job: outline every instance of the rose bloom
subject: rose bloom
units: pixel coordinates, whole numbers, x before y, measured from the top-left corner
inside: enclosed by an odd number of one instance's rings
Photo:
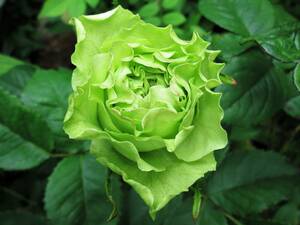
[[[184,41],[177,37],[171,26],[162,28],[143,22],[140,17],[121,7],[117,7],[111,11],[101,14],[76,18],[72,21],[76,28],[77,38],[76,48],[71,61],[76,67],[73,73],[72,82],[73,92],[69,99],[69,107],[65,117],[64,128],[71,138],[91,140],[91,151],[98,161],[116,173],[121,175],[124,181],[131,185],[149,207],[150,215],[154,218],[157,211],[166,205],[170,199],[184,191],[207,172],[215,169],[216,165],[213,152],[218,149],[224,148],[227,143],[226,133],[220,124],[223,114],[219,103],[221,94],[211,91],[222,83],[219,74],[224,65],[213,62],[219,52],[206,49],[210,44],[202,39],[195,33],[190,41]]]

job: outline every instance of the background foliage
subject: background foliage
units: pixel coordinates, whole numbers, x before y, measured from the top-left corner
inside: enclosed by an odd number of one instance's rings
[[[99,225],[103,224],[118,225],[154,224],[159,225],[242,225],[296,225],[300,223],[300,180],[299,176],[300,156],[300,95],[298,90],[300,86],[300,5],[297,0],[133,0],[17,0],[0,0],[0,22],[1,26],[0,49],[0,225]],[[172,24],[180,38],[189,39],[194,30],[213,44],[209,48],[222,50],[218,60],[227,62],[223,73],[232,76],[236,81],[237,85],[224,85],[217,90],[223,93],[222,103],[225,113],[223,124],[229,135],[230,142],[227,148],[217,151],[218,169],[195,184],[191,191],[175,198],[159,215],[155,223],[149,218],[146,207],[136,194],[116,176],[109,173],[88,154],[89,143],[69,140],[62,130],[62,123],[70,90],[71,69],[70,58],[75,42],[74,32],[67,22],[73,16],[103,12],[113,8],[119,4],[139,14],[144,20],[159,26]],[[202,201],[198,220],[192,221],[193,190],[201,190]],[[110,217],[115,219],[106,222]]]

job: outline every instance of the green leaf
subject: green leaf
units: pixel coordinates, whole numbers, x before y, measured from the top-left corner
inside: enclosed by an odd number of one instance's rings
[[[222,163],[212,177],[208,180],[207,191],[208,197],[216,204],[225,209],[230,213],[238,214],[243,216],[247,214],[257,213],[267,208],[271,205],[275,204],[287,197],[293,185],[293,179],[288,177],[296,174],[297,170],[280,155],[274,152],[266,152],[254,150],[241,152],[231,153]]]
[[[226,219],[220,210],[214,207],[214,205],[208,200],[204,200],[201,206],[200,212],[199,219],[195,221],[192,217],[192,208],[193,202],[191,196],[185,195],[187,196],[180,196],[174,199],[166,208],[162,210],[157,219],[155,224],[170,225],[197,225],[195,224],[202,225],[227,225]],[[138,223],[141,224],[143,220],[141,218]],[[153,223],[150,224],[153,225]]]
[[[285,75],[281,69],[273,67],[272,63],[268,57],[257,51],[250,51],[238,57],[235,57],[228,63],[223,71],[226,74],[230,74],[237,82],[236,86],[223,85],[217,90],[223,92],[223,95],[221,99],[221,104],[225,112],[224,123],[242,126],[258,123],[270,117],[284,106],[285,102],[295,95],[296,90],[295,90],[291,76]]]
[[[265,33],[259,37],[256,37],[257,42],[262,46],[267,53],[271,55],[275,58],[282,61],[287,62],[299,62],[300,56],[300,24],[298,20],[289,14],[284,8],[279,5],[274,6],[274,10],[276,21],[274,28]]]
[[[49,154],[45,150],[34,144],[31,140],[27,140],[21,137],[17,134],[13,132],[6,127],[0,124],[0,145],[1,143],[0,150],[0,168],[6,170],[23,170],[32,168],[40,164],[49,158]],[[43,132],[41,128],[40,132]]]
[[[156,26],[160,26],[161,24],[161,18],[159,17],[148,17],[150,18],[145,18],[145,21],[152,24]]]
[[[298,225],[300,222],[300,211],[298,208],[297,204],[293,203],[288,203],[284,205],[276,212],[276,213],[273,219],[273,221],[277,222],[283,225]]]
[[[109,215],[110,206],[108,202],[107,202],[104,190],[104,184],[105,170],[94,158],[89,155],[79,155],[63,159],[57,166],[49,178],[46,190],[45,199],[45,207],[48,217],[54,224],[61,225],[80,225],[84,224],[93,225],[98,225],[105,224],[110,225],[115,224],[116,221],[109,223],[104,222]]]
[[[149,3],[140,8],[140,10],[138,12],[141,17],[146,18],[152,17],[156,15],[158,14],[156,13],[158,13],[160,9],[158,4],[156,3],[158,2],[153,2]]]
[[[27,84],[22,95],[22,99],[25,104],[29,106],[40,114],[47,122],[49,126],[55,135],[57,140],[59,144],[63,144],[64,142],[68,142],[68,139],[62,128],[64,116],[67,109],[68,97],[71,92],[71,71],[65,69],[53,70],[46,70],[38,69],[34,74],[31,80]]]
[[[173,9],[180,4],[180,0],[163,0],[162,3],[162,7],[165,9]]]
[[[60,16],[66,11],[71,1],[69,0],[62,1],[58,0],[46,0],[43,5],[41,10],[39,14],[39,18],[51,17],[55,17]]]
[[[172,24],[170,25],[178,26],[184,23],[186,20],[185,16],[179,12],[172,12],[165,14],[162,18],[163,23],[166,25]]]
[[[181,224],[188,225],[194,225],[195,223],[192,218],[192,208],[193,202],[191,198],[183,198],[183,196],[179,196],[170,203],[165,210],[166,211],[163,211],[161,216],[163,221],[161,224],[166,225],[172,224],[173,225],[183,225]]]
[[[180,195],[176,197],[164,208],[159,212],[154,222],[148,215],[147,208],[135,192],[131,191],[129,198],[129,205],[131,206],[130,211],[129,217],[130,221],[129,225],[141,225],[139,224],[148,225],[183,225],[181,224],[188,225],[196,225],[192,219],[192,200],[188,195]]]
[[[230,61],[231,58],[238,55],[242,53],[248,49],[253,46],[253,43],[248,42],[244,43],[244,39],[242,36],[233,34],[231,33],[227,33],[223,34],[217,34],[213,36],[212,44],[212,48],[216,50],[221,50],[221,52],[220,56],[226,60],[226,61]]]
[[[216,0],[200,0],[199,3],[199,8],[201,12],[204,16],[210,20],[223,28],[236,33],[246,36],[261,35],[273,27],[275,19],[274,18],[274,10],[271,4],[268,0],[223,0],[222,1]]]
[[[296,33],[292,32],[286,35],[280,35],[280,31],[279,30],[278,34],[269,35],[265,35],[265,37],[258,39],[259,44],[263,47],[266,52],[271,55],[277,59],[282,61],[285,62],[298,62],[300,58],[300,33]],[[292,26],[290,25],[284,25],[287,26]],[[300,26],[298,25],[299,26],[298,31],[300,28]]]
[[[46,123],[38,116],[28,109],[23,106],[16,97],[10,95],[6,92],[0,89],[0,161],[0,168],[8,170],[15,170],[28,169],[37,166],[49,157],[49,152],[53,147],[53,137]]]
[[[231,127],[230,134],[230,139],[233,140],[241,141],[243,140],[252,139],[259,135],[260,129],[254,126],[239,126],[238,124]]]
[[[100,0],[86,0],[87,4],[93,8],[94,8],[99,4]]]
[[[199,25],[199,20],[201,19],[201,15],[200,12],[196,11],[195,12],[188,15],[188,18],[186,24],[189,26],[193,27],[193,26],[195,27]]]
[[[198,223],[200,225],[226,225],[228,224],[224,215],[220,210],[216,208],[210,200],[205,200],[203,203],[203,208],[202,206],[201,212]]]
[[[294,73],[294,82],[299,91],[300,91],[300,65],[299,62],[295,68]]]
[[[54,17],[62,16],[64,13],[68,12],[70,17],[77,16],[84,14],[86,7],[86,5],[85,0],[63,0],[65,1],[57,0],[46,0],[43,5],[41,10],[39,14],[39,18]],[[90,0],[91,3],[92,0]]]
[[[71,2],[68,7],[67,10],[67,12],[71,18],[72,17],[79,16],[84,14],[86,10],[86,5],[85,0],[70,0]]]
[[[175,199],[170,203],[171,204],[158,215],[162,216],[158,218],[157,224],[170,225],[170,224],[175,225],[196,225],[194,224],[203,225],[227,225],[226,219],[221,210],[217,209],[210,200],[205,199],[201,205],[199,220],[194,221],[192,217],[192,207],[193,203],[191,198],[187,196],[182,196],[184,197],[179,197]],[[163,222],[159,223],[161,219]]]
[[[296,118],[300,118],[300,95],[297,96],[289,100],[286,104],[284,108],[285,112],[291,116]]]
[[[14,67],[9,71],[0,77],[0,86],[1,86],[6,90],[15,95],[19,97],[23,91],[23,90],[27,83],[30,79],[35,70],[34,66],[28,65],[19,65]]]
[[[0,212],[0,220],[2,225],[44,225],[48,224],[45,219],[41,215],[33,214],[28,212],[22,211],[9,211],[7,212]]]
[[[16,66],[24,64],[25,63],[21,61],[6,55],[0,54],[0,76],[2,76],[2,75],[7,73],[10,70]]]
[[[149,217],[148,210],[147,206],[144,203],[133,189],[130,189],[129,196],[127,202],[128,206],[130,207],[129,210],[129,214],[127,215],[129,219],[129,224],[132,225],[142,225],[140,224],[147,225],[153,225],[160,224],[160,219],[162,216],[163,220],[165,218],[163,212],[167,210],[168,206],[165,208],[161,210],[163,211],[159,213],[155,221],[157,223],[154,223],[152,219]],[[176,199],[170,203],[171,204],[175,201],[176,201]]]

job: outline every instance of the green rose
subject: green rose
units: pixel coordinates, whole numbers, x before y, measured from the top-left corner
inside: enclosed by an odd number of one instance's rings
[[[226,132],[222,129],[220,122],[223,116],[223,112],[219,104],[221,95],[210,90],[222,83],[219,77],[219,72],[223,68],[223,64],[213,62],[219,52],[206,49],[209,43],[203,40],[195,33],[191,41],[183,41],[177,37],[171,26],[160,28],[144,22],[139,17],[120,7],[102,14],[87,16],[82,16],[73,20],[77,34],[77,42],[75,51],[72,57],[72,62],[76,67],[73,73],[72,86],[74,91],[69,100],[69,107],[65,119],[64,129],[71,138],[88,139],[92,141],[91,150],[99,162],[123,177],[124,181],[131,185],[149,207],[151,216],[155,217],[156,212],[166,205],[173,197],[187,190],[195,181],[204,176],[206,172],[214,170],[216,166],[213,151],[225,147],[227,140]]]

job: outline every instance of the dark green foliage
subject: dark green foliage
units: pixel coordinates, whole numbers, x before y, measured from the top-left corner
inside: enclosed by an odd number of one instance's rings
[[[232,125],[245,125],[256,124],[270,117],[282,108],[287,101],[297,93],[296,89],[293,83],[293,77],[285,75],[285,73],[279,68],[274,66],[271,59],[267,56],[260,52],[255,50],[249,50],[249,51],[237,57],[232,57],[223,71],[226,74],[232,75],[239,85],[233,86],[224,86],[218,89],[223,93],[222,102],[222,106],[225,111],[224,123]],[[259,98],[257,98],[257,93],[259,93]],[[256,104],[252,104],[254,100]]]
[[[0,225],[100,225],[105,224],[128,225],[259,225],[298,225],[300,220],[300,181],[299,177],[300,155],[300,3],[296,0],[89,0],[58,0],[38,1],[0,0],[0,211]],[[120,4],[136,13],[146,21],[158,26],[172,24],[179,37],[190,39],[193,32],[197,32],[205,39],[211,42],[210,48],[222,50],[216,61],[227,63],[222,73],[235,78],[236,85],[225,85],[216,90],[223,93],[221,103],[225,113],[223,124],[229,135],[229,145],[215,154],[218,164],[218,168],[192,187],[190,191],[175,198],[158,214],[155,223],[150,219],[147,208],[140,198],[116,175],[108,176],[104,168],[91,157],[87,151],[89,143],[69,140],[62,127],[71,88],[71,72],[70,55],[74,48],[75,36],[68,22],[71,16],[104,12]],[[201,193],[201,204],[198,220],[192,221],[193,195],[195,189]],[[106,222],[113,208],[112,201],[117,208],[118,214],[112,221]],[[108,200],[104,183],[111,180],[107,187],[112,190]]]
[[[48,217],[53,220],[54,224],[60,225],[69,224],[79,225],[84,224],[105,224],[105,220],[110,210],[110,206],[106,199],[104,190],[105,170],[91,155],[79,155],[66,158],[58,164],[50,177],[47,186],[45,196],[45,207]],[[115,224],[116,220],[106,224],[110,225]],[[98,198],[98,202],[94,200]]]
[[[35,166],[47,159],[49,155],[48,151],[52,150],[53,146],[53,138],[49,128],[48,128],[46,123],[37,115],[33,113],[30,109],[26,107],[14,96],[8,93],[1,88],[0,89],[0,134],[1,141],[0,154],[1,154],[0,165],[1,169],[14,170],[27,169]]]
[[[253,150],[249,150],[249,152],[243,152],[229,153],[214,175],[209,179],[206,190],[209,197],[214,203],[222,207],[228,212],[244,216],[248,214],[258,213],[264,210],[282,200],[288,198],[290,191],[294,184],[293,176],[297,176],[297,172],[295,168],[286,162],[282,156],[273,152],[266,152]]]

